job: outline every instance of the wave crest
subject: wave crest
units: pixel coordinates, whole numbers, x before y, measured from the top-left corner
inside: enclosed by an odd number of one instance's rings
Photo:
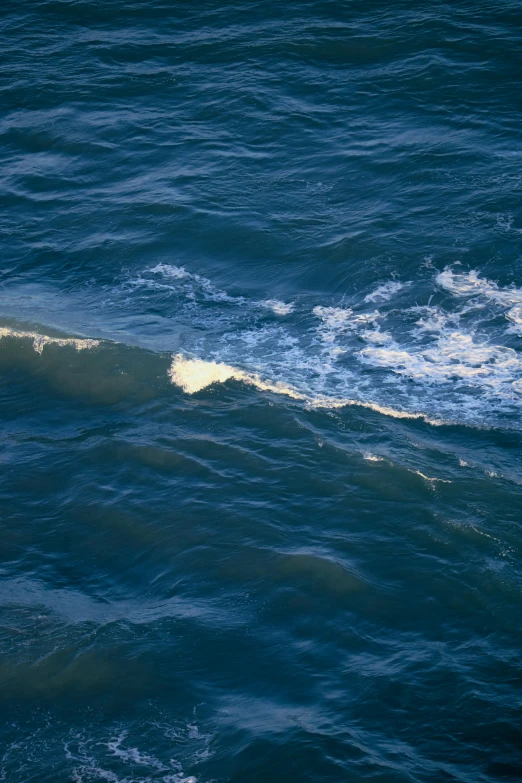
[[[40,333],[28,331],[21,331],[5,327],[0,327],[0,339],[8,337],[22,339],[28,339],[32,340],[34,350],[41,355],[45,346],[52,344],[62,346],[73,346],[77,351],[91,349],[99,345],[101,341],[93,339],[65,338],[51,337]]]

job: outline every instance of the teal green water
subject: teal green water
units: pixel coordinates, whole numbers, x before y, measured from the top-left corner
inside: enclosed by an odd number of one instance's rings
[[[31,0],[5,4],[0,21],[1,48],[0,473],[0,779],[9,783],[213,783],[238,782],[519,783],[522,777],[522,575],[522,265],[521,7],[514,1],[415,4],[411,2],[198,3]]]

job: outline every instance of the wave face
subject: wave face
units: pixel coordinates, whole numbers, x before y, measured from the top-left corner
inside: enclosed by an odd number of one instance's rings
[[[0,781],[51,783],[338,783],[519,783],[522,770],[520,705],[522,616],[522,331],[520,75],[521,11],[515,0],[420,3],[359,2],[209,3],[91,0],[4,0],[0,20],[2,52],[0,166]]]

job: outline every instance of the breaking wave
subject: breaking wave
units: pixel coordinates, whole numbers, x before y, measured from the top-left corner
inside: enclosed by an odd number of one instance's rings
[[[242,382],[255,387],[261,391],[272,392],[306,403],[307,407],[331,409],[353,406],[364,407],[395,418],[408,419],[422,419],[434,425],[441,425],[443,421],[433,420],[421,413],[411,413],[366,401],[351,399],[319,397],[304,394],[291,386],[282,382],[271,382],[263,379],[258,375],[245,372],[237,368],[221,363],[196,359],[188,359],[179,354],[174,356],[169,372],[170,380],[180,387],[187,393],[192,394],[216,383],[223,383],[231,379]]]
[[[392,416],[425,418],[434,423],[445,421],[487,424],[497,415],[518,412],[522,401],[522,359],[518,350],[504,343],[501,332],[484,329],[484,313],[477,319],[475,305],[462,307],[429,303],[438,288],[453,294],[456,299],[481,297],[494,307],[502,306],[511,325],[502,332],[507,336],[522,324],[522,289],[501,287],[480,277],[477,273],[457,274],[448,269],[434,277],[436,285],[425,304],[413,304],[400,310],[391,302],[397,293],[417,297],[413,284],[393,281],[381,285],[358,301],[313,303],[302,298],[283,311],[287,317],[284,322],[268,323],[261,317],[252,317],[252,308],[260,302],[241,300],[247,303],[248,319],[198,337],[197,343],[174,355],[170,371],[171,381],[188,393],[194,393],[214,384],[232,379],[303,402],[310,407],[366,406]],[[485,318],[495,318],[494,311]]]
[[[36,352],[42,354],[44,348],[49,345],[66,346],[73,346],[77,351],[91,349],[99,345],[100,341],[93,339],[65,338],[53,337],[39,333],[30,331],[22,331],[6,327],[0,327],[0,339],[7,338],[28,339],[32,341],[33,347]]]
[[[504,288],[473,271],[462,273],[447,269],[431,278],[430,290],[423,289],[425,304],[412,282],[389,281],[363,296],[318,302],[304,295],[287,302],[276,298],[256,299],[223,290],[207,278],[178,266],[159,264],[128,281],[124,287],[127,307],[129,291],[135,292],[131,301],[134,312],[158,309],[157,297],[169,299],[171,315],[156,323],[161,339],[156,345],[147,334],[143,344],[161,356],[174,349],[168,373],[170,381],[189,395],[231,380],[303,403],[306,407],[330,409],[357,406],[402,419],[421,418],[434,424],[447,422],[495,426],[501,417],[503,425],[517,427],[522,403],[522,357],[513,334],[522,334],[522,289],[511,286]],[[1,327],[0,338],[29,339],[40,355],[47,345],[70,346],[79,351],[100,345],[101,340],[52,336],[35,331]],[[400,308],[393,299],[400,293]]]

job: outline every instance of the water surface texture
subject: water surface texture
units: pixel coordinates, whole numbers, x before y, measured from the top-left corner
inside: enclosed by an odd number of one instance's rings
[[[109,0],[5,1],[1,16],[0,363],[1,376],[0,780],[10,783],[304,783],[444,783],[519,783],[522,778],[522,208],[522,8],[516,0],[461,2],[117,2]]]

